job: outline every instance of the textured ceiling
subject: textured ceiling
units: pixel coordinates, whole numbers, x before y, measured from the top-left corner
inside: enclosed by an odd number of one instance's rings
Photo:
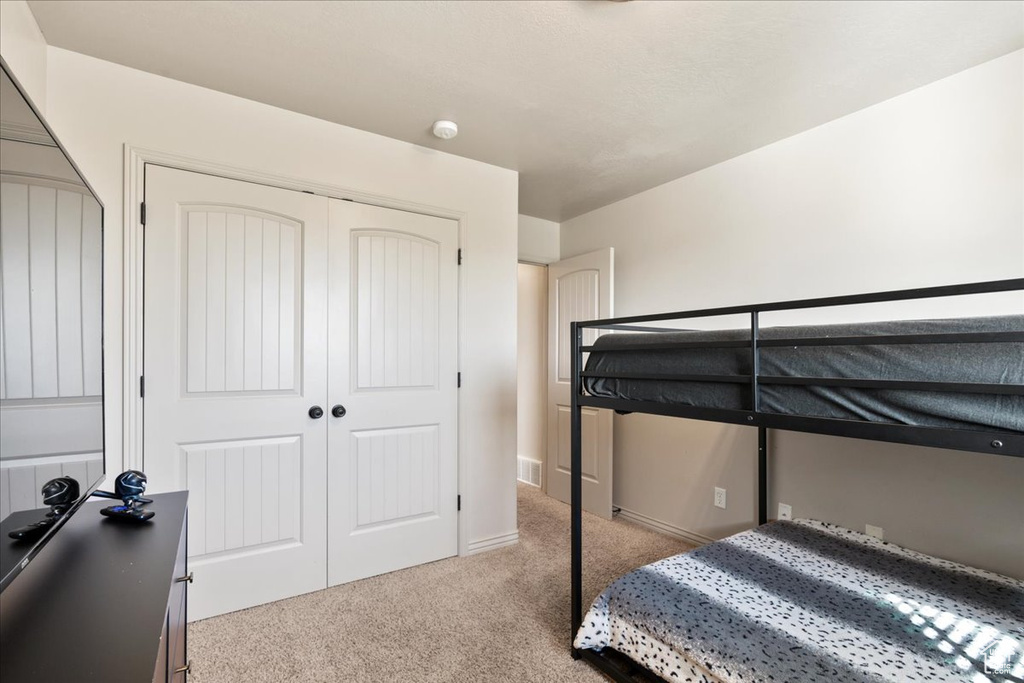
[[[561,221],[820,124],[1023,47],[1024,2],[611,2],[604,0],[564,2],[174,2],[34,1],[30,5],[49,44],[177,79],[520,171],[520,212]],[[437,117],[459,122],[460,136],[446,143],[433,139],[428,130]]]

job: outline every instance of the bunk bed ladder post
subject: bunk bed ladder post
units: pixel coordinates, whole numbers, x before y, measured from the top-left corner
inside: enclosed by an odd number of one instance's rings
[[[582,390],[581,382],[582,360],[582,330],[577,322],[570,322],[571,359],[571,483],[571,571],[572,575],[571,588],[571,624],[572,630],[570,640],[571,653],[574,659],[579,659],[581,655],[572,644],[582,623],[582,469],[581,419],[582,411],[579,400]]]
[[[764,524],[768,522],[767,499],[767,428],[758,423],[758,525]],[[760,371],[759,356],[759,315],[757,309],[751,311],[751,375],[752,409],[754,414],[750,419],[755,420],[760,410],[760,393],[759,378]]]
[[[757,310],[752,310],[750,314],[751,316],[751,382],[752,410],[755,415],[750,416],[748,419],[752,421],[756,420],[756,414],[760,412],[759,377],[760,366],[759,361],[759,319]]]
[[[767,469],[767,428],[759,425],[758,430],[758,526],[767,523],[768,519]]]

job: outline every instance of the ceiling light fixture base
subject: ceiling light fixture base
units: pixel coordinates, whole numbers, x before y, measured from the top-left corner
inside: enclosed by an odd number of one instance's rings
[[[455,122],[447,120],[438,120],[433,124],[432,131],[436,137],[445,140],[453,139],[458,133],[458,126]]]

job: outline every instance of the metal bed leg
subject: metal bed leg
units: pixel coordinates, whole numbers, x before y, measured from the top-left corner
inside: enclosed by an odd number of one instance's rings
[[[758,526],[768,523],[768,428],[758,425]],[[761,329],[758,312],[752,309],[751,314],[751,399],[755,415],[761,412],[761,357],[758,346]]]
[[[582,354],[580,350],[582,339],[582,331],[575,321],[570,324],[572,386],[571,391],[571,571],[572,575],[571,590],[571,628],[570,647],[574,659],[580,659],[580,653],[572,644],[582,622],[582,483],[581,460],[581,407],[579,403],[579,397],[582,390],[580,374],[582,362]]]
[[[767,463],[767,428],[759,426],[758,431],[758,525],[767,523],[768,519]]]

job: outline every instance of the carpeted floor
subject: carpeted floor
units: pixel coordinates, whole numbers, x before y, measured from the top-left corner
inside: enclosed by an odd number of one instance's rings
[[[466,558],[457,557],[194,623],[190,626],[189,645],[193,683],[360,681],[444,682],[451,681],[604,681],[603,677],[585,663],[569,657],[569,508],[532,487],[519,485],[519,544]],[[608,521],[588,515],[584,519],[584,593],[587,605],[610,580],[642,564],[689,549],[685,543],[619,520]]]

